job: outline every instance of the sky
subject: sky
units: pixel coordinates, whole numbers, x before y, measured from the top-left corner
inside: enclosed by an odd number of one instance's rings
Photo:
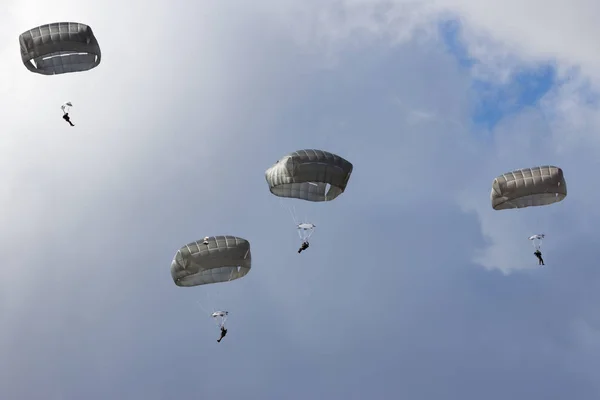
[[[13,400],[116,399],[409,399],[413,400],[596,399],[600,398],[600,272],[596,263],[599,187],[596,183],[600,146],[600,56],[597,51],[599,2],[588,0],[506,0],[501,3],[476,0],[312,0],[95,2],[5,1],[1,24],[0,247],[0,398]],[[280,199],[270,194],[263,172],[286,153],[311,148],[327,150],[352,161],[354,168],[346,192],[332,202],[316,203]],[[59,20],[90,24],[102,49],[102,64],[87,72],[48,76],[31,73],[21,63],[17,36],[31,28]],[[249,239],[254,263],[248,276],[228,283],[190,288],[176,287],[170,275],[170,262],[179,246],[205,237],[226,234]],[[551,164],[564,169],[569,195],[558,205],[494,212],[489,196],[493,178],[509,170]],[[317,226],[309,249],[298,256],[299,240],[290,211]],[[228,335],[220,342],[210,311],[228,309]],[[528,236],[545,232],[543,251],[546,267],[539,268]],[[61,119],[60,104],[71,100],[73,129]]]

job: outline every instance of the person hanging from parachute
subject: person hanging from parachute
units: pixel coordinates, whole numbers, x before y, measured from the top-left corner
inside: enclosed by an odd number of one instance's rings
[[[536,234],[538,235],[533,235],[528,239],[533,242],[532,243],[534,247],[535,251],[533,254],[538,258],[539,264],[537,265],[545,265],[542,256],[541,250],[541,245],[543,240],[545,236],[545,234]]]
[[[299,254],[303,251],[307,249],[309,247],[309,243],[308,240],[313,233],[314,231],[315,225],[311,223],[302,223],[297,225],[298,234],[299,234],[301,241],[302,239],[302,244],[298,251]]]
[[[213,312],[212,316],[215,320],[220,329],[221,333],[221,337],[216,341],[219,342],[225,337],[227,333],[227,329],[225,327],[225,323],[227,319],[228,315],[228,311],[215,311],[217,312]]]
[[[540,250],[536,250],[534,253],[538,259],[539,260],[539,264],[537,265],[545,265],[544,262],[543,257],[542,259],[542,254]]]
[[[309,243],[306,241],[304,241],[298,251],[299,254],[303,251],[307,249],[309,247]]]
[[[70,120],[69,114],[67,113],[66,112],[63,116],[63,119],[66,121],[73,127],[75,126]]]
[[[71,102],[67,102],[60,106],[63,112],[63,116],[62,118],[69,123],[72,127],[75,126],[70,120],[69,114],[70,108],[72,106]]]
[[[227,329],[223,326],[221,328],[221,335],[219,339],[217,341],[219,344],[221,340],[225,337],[227,333]]]

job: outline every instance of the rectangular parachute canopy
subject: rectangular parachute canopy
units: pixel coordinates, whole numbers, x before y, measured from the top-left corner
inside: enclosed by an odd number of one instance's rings
[[[22,61],[26,68],[32,72],[44,75],[54,75],[67,73],[87,71],[98,66],[101,60],[101,50],[92,30],[88,25],[74,22],[59,22],[39,26],[22,33],[19,37]]]
[[[345,191],[353,169],[353,164],[338,155],[322,150],[310,149],[296,151],[286,155],[280,159],[264,173],[271,193],[279,197],[299,199],[314,202],[332,201]]]
[[[202,240],[189,243],[178,250],[171,264],[171,274],[174,282],[177,286],[188,287],[232,281],[243,277],[251,270],[251,257],[250,244],[246,239],[228,235],[207,237]]]
[[[493,209],[500,210],[550,205],[562,201],[567,195],[567,187],[562,169],[554,166],[542,166],[530,168],[521,169],[506,173],[499,176],[494,179],[490,196]]]

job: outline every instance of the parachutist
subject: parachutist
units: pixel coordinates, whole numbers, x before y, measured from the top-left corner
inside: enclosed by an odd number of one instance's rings
[[[304,241],[301,246],[299,250],[298,251],[299,255],[303,250],[305,250],[309,247],[309,243],[306,241]]]
[[[227,333],[227,328],[226,330],[224,326],[222,326],[221,329],[221,337],[216,341],[220,343],[221,340],[225,337]]]
[[[69,114],[67,113],[65,113],[62,118],[66,121],[72,126],[74,126],[74,125],[70,120]]]
[[[536,250],[534,253],[538,259],[539,260],[539,264],[537,265],[545,265],[543,260],[541,251],[540,250]]]

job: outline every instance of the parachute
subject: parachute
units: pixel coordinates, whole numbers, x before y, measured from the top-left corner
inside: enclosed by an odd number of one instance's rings
[[[224,326],[228,316],[228,311],[215,311],[217,312],[213,312],[211,316],[215,321],[216,322],[218,327],[220,328]]]
[[[32,72],[44,75],[50,75],[86,71],[97,67],[101,60],[101,50],[91,28],[84,24],[72,22],[61,22],[43,25],[29,30],[21,34],[19,38],[22,61],[26,68]]]
[[[67,113],[69,112],[71,107],[72,107],[72,103],[70,102],[66,102],[61,105],[61,109],[62,111]]]
[[[313,202],[332,201],[345,191],[347,185],[353,169],[353,165],[342,157],[323,150],[307,149],[287,154],[280,159],[264,173],[271,193],[280,198],[289,198]],[[309,222],[300,223],[290,207],[291,214],[302,242],[307,242],[314,232],[315,225]]]
[[[334,199],[344,192],[353,169],[353,165],[348,161],[337,155],[321,150],[308,149],[310,150],[300,150],[286,155],[276,162],[273,166],[266,170],[266,179],[271,193],[279,197],[292,198],[315,202],[330,201]]]
[[[534,247],[535,250],[540,250],[541,248],[542,242],[545,237],[545,234],[536,234],[538,235],[533,235],[529,237],[529,240],[533,242],[532,243]]]
[[[181,287],[188,287],[232,281],[243,277],[251,270],[251,255],[249,242],[245,239],[233,236],[215,236],[211,237],[205,237],[201,240],[190,243],[180,248],[175,255],[171,264],[171,273],[174,283]],[[228,316],[228,311],[213,311],[210,315],[220,328],[224,326]]]
[[[251,255],[249,242],[245,239],[233,236],[215,236],[206,237],[201,241],[192,242],[180,248],[174,257],[171,264],[171,274],[176,286],[187,287],[226,282],[244,277],[251,270]]]
[[[298,233],[302,242],[307,242],[312,235],[314,231],[315,225],[311,223],[301,223],[297,225],[297,227]]]
[[[490,196],[492,206],[494,210],[500,210],[548,205],[562,201],[567,195],[567,188],[562,169],[554,166],[542,166],[517,170],[500,175],[494,179]]]

